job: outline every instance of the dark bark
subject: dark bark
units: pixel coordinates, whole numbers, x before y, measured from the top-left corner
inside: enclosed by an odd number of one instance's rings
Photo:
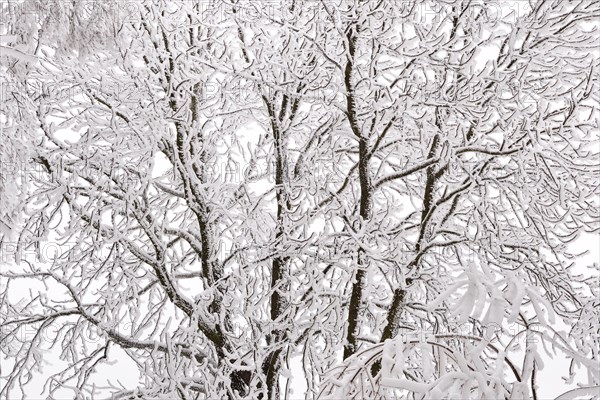
[[[347,36],[349,47],[348,51],[350,56],[346,63],[344,80],[346,92],[347,114],[351,129],[359,142],[359,158],[358,165],[360,196],[359,214],[361,219],[361,223],[368,221],[371,215],[371,204],[372,188],[369,170],[369,163],[370,153],[367,139],[360,130],[356,107],[356,101],[352,78],[354,58],[357,37],[353,27],[351,27]],[[358,323],[362,307],[362,296],[366,275],[366,269],[368,262],[364,249],[359,248],[357,254],[357,268],[351,292],[348,314],[348,325],[343,357],[346,359],[356,352],[358,344],[358,338],[360,331]]]
[[[420,254],[429,220],[434,209],[433,204],[434,194],[436,179],[435,164],[428,167],[426,171],[426,180],[423,198],[423,209],[421,213],[421,225],[419,235],[415,247],[415,251],[417,256],[412,263],[408,265],[408,269],[416,268],[420,259]],[[397,334],[403,307],[407,293],[407,287],[411,285],[413,280],[409,277],[405,282],[405,286],[395,290],[380,341],[381,343],[388,339],[394,338]],[[440,140],[439,134],[435,134],[428,155],[428,159],[434,158],[438,148]],[[381,370],[381,361],[377,361],[371,368],[371,372],[372,376],[376,376]],[[440,127],[439,120],[435,119],[439,129]]]
[[[263,95],[263,101],[266,107],[271,123],[271,131],[273,136],[275,151],[275,188],[277,208],[276,215],[277,222],[275,240],[276,245],[280,245],[283,241],[285,236],[284,227],[284,217],[290,205],[286,190],[287,174],[287,160],[283,135],[280,126],[286,116],[289,100],[284,94],[280,110],[278,115],[272,102]],[[287,305],[284,294],[288,290],[287,279],[287,268],[289,261],[289,257],[278,255],[273,258],[271,265],[271,280],[270,285],[272,292],[270,299],[270,318],[274,328],[267,340],[267,344],[271,346],[277,346],[279,342],[285,339],[285,334],[275,327]],[[263,372],[266,376],[267,396],[269,400],[280,399],[279,386],[281,347],[276,350],[272,351],[267,355],[262,367]],[[292,110],[289,118],[293,119],[296,110]]]
[[[401,288],[397,288],[394,293],[392,303],[388,315],[387,324],[384,329],[382,335],[380,342],[383,342],[388,339],[392,338],[396,335],[398,328],[398,324],[404,301],[406,294],[406,289]],[[379,360],[372,365],[371,372],[372,376],[376,376],[381,370],[381,361]],[[408,284],[412,283],[409,278],[406,283]]]

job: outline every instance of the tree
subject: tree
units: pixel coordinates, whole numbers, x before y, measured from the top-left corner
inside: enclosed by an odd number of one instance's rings
[[[572,246],[598,230],[598,4],[591,2],[518,2],[502,7],[470,1],[421,2],[355,1],[289,2],[276,3],[176,1],[60,3],[33,2],[35,13],[13,8],[7,30],[27,58],[3,53],[3,158],[19,153],[18,168],[6,169],[0,187],[4,198],[16,185],[20,192],[0,214],[8,227],[2,231],[2,352],[11,365],[0,392],[6,399],[18,396],[41,369],[46,350],[59,351],[65,367],[48,378],[45,395],[100,398],[281,398],[289,396],[290,364],[300,358],[309,398],[538,398],[540,373],[549,347],[573,360],[567,372],[573,381],[583,368],[589,380],[563,397],[594,394],[600,385],[597,296],[599,292],[597,264],[588,269]],[[128,388],[104,381],[96,374],[102,364],[126,357],[139,366],[140,382]],[[26,326],[36,333],[26,341],[21,334]],[[19,292],[20,281],[32,286],[28,294]],[[89,343],[89,331],[101,336],[101,342]]]

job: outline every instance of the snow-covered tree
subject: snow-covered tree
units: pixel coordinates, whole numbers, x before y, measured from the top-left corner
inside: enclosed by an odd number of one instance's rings
[[[304,379],[305,398],[508,399],[538,398],[540,372],[557,353],[571,360],[564,370],[573,389],[556,398],[594,397],[600,388],[597,263],[589,267],[578,244],[598,234],[599,180],[598,85],[600,4],[589,1],[485,2],[462,0],[429,1],[345,0],[297,1],[138,1],[7,2],[9,20],[2,32],[11,51],[0,55],[3,84],[0,199],[2,383],[0,393],[4,398],[24,397],[29,384],[42,376],[44,397],[134,399],[289,398],[292,378]],[[102,377],[102,366],[127,360],[137,366],[140,379],[123,385]],[[48,354],[59,354],[60,362],[46,367]]]

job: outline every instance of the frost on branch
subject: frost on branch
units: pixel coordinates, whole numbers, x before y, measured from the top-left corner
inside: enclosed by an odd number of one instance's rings
[[[34,57],[36,62],[0,53],[2,75],[0,213],[2,398],[42,397],[134,399],[289,398],[510,399],[589,396],[600,384],[598,364],[598,267],[588,267],[586,246],[598,236],[598,66],[598,3],[589,1],[509,2],[503,6],[476,1],[388,1],[250,2],[160,1],[52,2],[36,1],[6,5],[5,45]],[[564,393],[549,393],[545,372],[559,368],[565,378]],[[117,364],[132,376],[112,376]]]

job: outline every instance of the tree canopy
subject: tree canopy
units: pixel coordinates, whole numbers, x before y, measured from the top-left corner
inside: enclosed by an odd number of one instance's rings
[[[571,361],[564,373],[575,387],[558,399],[595,395],[600,385],[598,264],[588,265],[576,244],[599,237],[599,3],[591,1],[519,1],[502,4],[462,0],[429,1],[343,0],[258,2],[254,1],[187,1],[75,2],[28,1],[3,4],[2,70],[0,216],[1,270],[0,341],[3,367],[0,397],[19,398],[36,376],[44,376],[43,395],[53,397],[133,399],[290,398],[291,375],[305,382],[305,399],[395,398],[402,399],[537,399],[545,361],[560,353]],[[103,381],[99,367],[127,357],[139,369],[139,380],[129,386]],[[59,352],[63,367],[49,375],[43,361],[49,352]],[[102,339],[90,343],[90,331]]]

